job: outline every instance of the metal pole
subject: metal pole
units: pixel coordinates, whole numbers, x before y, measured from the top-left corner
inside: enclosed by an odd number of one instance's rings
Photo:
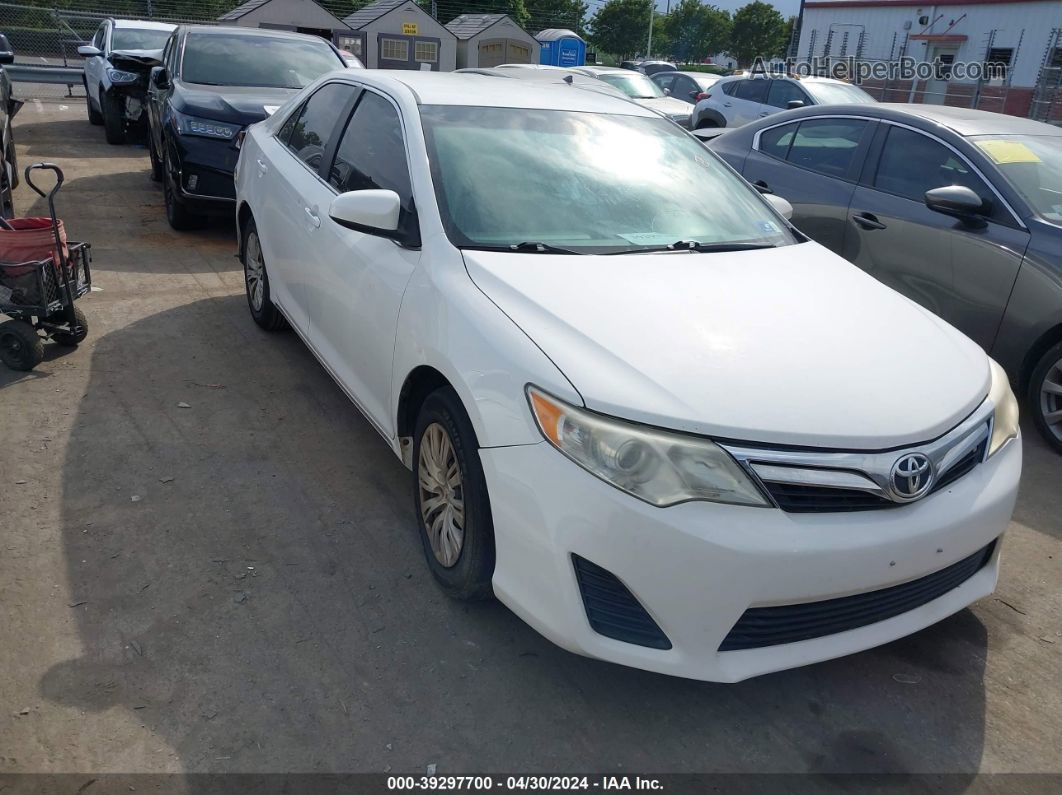
[[[648,35],[646,57],[647,59],[651,57],[652,34],[653,28],[653,21],[655,6],[655,0],[650,0],[650,13]]]

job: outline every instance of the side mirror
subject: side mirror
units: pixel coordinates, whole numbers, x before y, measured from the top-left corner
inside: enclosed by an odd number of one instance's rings
[[[403,244],[414,245],[406,231],[400,228],[401,200],[395,191],[381,189],[367,189],[344,192],[333,199],[329,209],[329,217],[341,226],[358,232],[388,238]]]
[[[77,48],[77,52],[81,57],[88,58],[100,56],[102,55],[102,51],[98,48],[92,45],[82,45]]]
[[[0,64],[6,65],[13,63],[15,59],[15,55],[13,51],[7,50],[0,50]]]
[[[790,202],[776,194],[762,194],[764,199],[768,201],[778,213],[788,220],[792,218],[793,208]]]
[[[804,101],[800,100],[789,100],[786,105],[786,109],[794,109],[804,107],[805,105]]]
[[[987,211],[986,204],[973,190],[965,186],[953,185],[935,188],[928,191],[924,194],[924,202],[929,209],[947,215],[969,221],[974,220],[979,216]]]
[[[666,96],[670,96],[672,92],[671,93],[671,89],[667,88],[665,88],[664,90],[663,88],[663,92]]]
[[[170,85],[168,70],[165,67],[160,66],[151,68],[149,79],[151,84],[158,89],[167,89]]]

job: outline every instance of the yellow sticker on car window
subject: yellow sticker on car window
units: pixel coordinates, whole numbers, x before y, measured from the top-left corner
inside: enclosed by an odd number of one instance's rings
[[[976,141],[977,146],[997,164],[1001,165],[1013,163],[1038,163],[1043,161],[1023,142],[998,139]]]

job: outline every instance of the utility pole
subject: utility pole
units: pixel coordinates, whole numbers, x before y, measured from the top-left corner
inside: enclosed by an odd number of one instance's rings
[[[650,0],[650,14],[648,34],[646,57],[647,59],[651,57],[652,36],[653,28],[653,20],[655,8],[655,0]]]

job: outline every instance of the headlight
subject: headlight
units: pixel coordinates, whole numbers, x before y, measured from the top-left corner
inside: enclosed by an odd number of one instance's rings
[[[117,84],[128,84],[136,82],[140,76],[139,74],[111,68],[107,70],[108,76],[112,83]]]
[[[1018,404],[1010,386],[1009,380],[1003,368],[993,360],[989,359],[991,374],[991,384],[989,398],[993,402],[994,410],[991,441],[990,441],[988,455],[992,455],[1010,440],[1017,437],[1019,426],[1019,417]]]
[[[656,506],[663,507],[690,500],[699,500],[753,506],[769,506],[749,477],[727,453],[709,440],[660,430],[599,415],[571,406],[529,385],[527,392],[532,411],[543,435],[558,450],[591,473],[619,489]]]
[[[240,125],[219,122],[175,113],[180,133],[228,140],[233,138],[241,128]]]

